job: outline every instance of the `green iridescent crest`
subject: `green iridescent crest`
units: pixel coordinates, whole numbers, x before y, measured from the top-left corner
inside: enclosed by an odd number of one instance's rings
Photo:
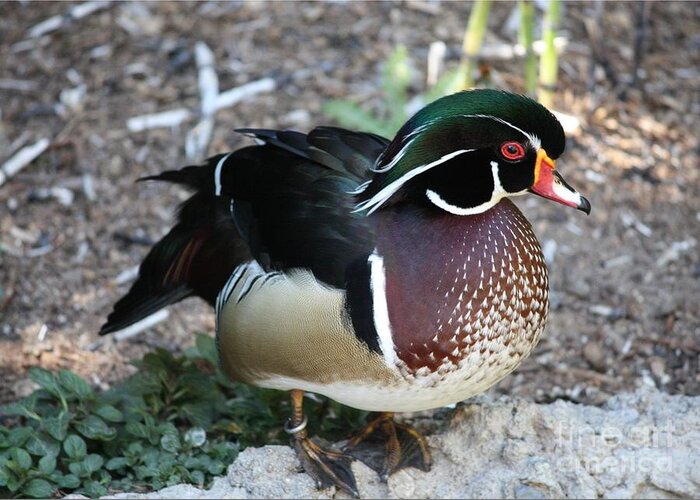
[[[543,106],[527,97],[491,89],[477,89],[457,93],[437,100],[417,112],[401,129],[377,161],[374,178],[359,195],[358,211],[365,210],[371,213],[397,192],[406,182],[427,170],[459,155],[512,138],[527,140],[537,149],[542,146],[551,158],[556,158],[564,151],[565,139],[563,130],[557,119]]]

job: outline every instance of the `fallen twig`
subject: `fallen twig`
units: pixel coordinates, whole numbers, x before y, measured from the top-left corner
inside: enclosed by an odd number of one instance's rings
[[[645,336],[637,337],[638,341],[646,342],[664,346],[670,349],[675,350],[679,349],[690,352],[700,353],[700,345],[696,344],[690,339],[661,338],[654,338]]]
[[[261,93],[270,92],[276,89],[276,83],[274,79],[270,78],[263,78],[225,91],[219,94],[216,100],[216,110],[232,106],[245,99]]]
[[[179,125],[191,116],[191,112],[184,108],[180,108],[172,110],[133,117],[127,120],[127,127],[130,132],[140,132],[148,129],[159,128],[174,127]]]
[[[427,74],[426,83],[429,88],[435,85],[437,81],[443,65],[447,48],[445,43],[441,41],[435,41],[430,44],[427,65]]]
[[[591,380],[600,384],[605,384],[616,387],[620,387],[622,385],[620,381],[613,377],[588,369],[571,366],[567,366],[563,367],[556,367],[557,371],[571,375],[578,379],[582,378]]]
[[[135,323],[113,334],[113,338],[117,341],[121,341],[134,336],[159,323],[165,320],[169,317],[169,313],[167,309],[162,309]]]
[[[195,58],[198,69],[198,82],[200,94],[202,119],[186,136],[186,156],[191,159],[200,157],[205,153],[212,137],[214,125],[214,117],[217,107],[217,100],[219,96],[219,90],[218,77],[214,68],[215,60],[213,53],[206,43],[199,41],[195,47]]]
[[[34,81],[29,80],[25,80],[11,79],[4,78],[0,80],[0,89],[5,90],[13,90],[21,92],[28,92],[33,91],[38,89],[38,84]]]
[[[44,35],[57,30],[68,25],[72,22],[83,18],[98,11],[108,7],[111,2],[101,1],[87,1],[70,7],[65,14],[53,16],[35,25],[29,29],[27,34],[29,38],[38,38]]]
[[[131,281],[137,277],[139,272],[139,266],[138,265],[129,268],[123,271],[112,280],[112,284],[116,285],[120,285]]]
[[[663,253],[657,260],[657,266],[663,266],[680,258],[681,253],[685,252],[691,249],[696,245],[696,241],[693,237],[686,240],[673,242]]]
[[[43,138],[32,145],[24,147],[4,163],[0,168],[0,187],[4,184],[6,180],[13,176],[29,164],[46,150],[51,142],[47,139]]]

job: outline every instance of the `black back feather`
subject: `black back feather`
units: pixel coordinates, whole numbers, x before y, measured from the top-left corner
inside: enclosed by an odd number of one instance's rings
[[[193,195],[180,206],[177,225],[153,247],[140,266],[139,276],[127,294],[116,303],[100,333],[105,334],[124,328],[165,306],[194,295],[212,304],[231,273],[242,262],[255,258],[267,269],[308,268],[321,280],[337,287],[344,287],[346,267],[357,255],[365,255],[373,249],[374,234],[365,217],[352,213],[356,199],[349,193],[370,178],[369,170],[389,142],[379,136],[352,132],[337,128],[321,127],[306,134],[290,131],[243,129],[238,131],[264,141],[263,145],[242,148],[229,155],[221,165],[219,181],[221,186],[220,197],[215,194],[215,172],[224,155],[215,156],[201,166],[190,166],[141,179],[172,182],[193,189]]]

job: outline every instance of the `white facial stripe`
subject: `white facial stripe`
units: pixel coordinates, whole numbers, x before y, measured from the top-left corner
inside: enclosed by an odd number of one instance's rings
[[[387,171],[394,167],[403,156],[408,148],[409,148],[416,138],[414,137],[406,143],[390,162],[386,165],[380,168],[375,168],[377,167],[370,168],[370,171],[377,173],[382,173]]]
[[[347,192],[347,194],[354,195],[360,194],[361,193],[368,187],[372,180],[368,180],[359,185],[356,189],[351,191]]]
[[[538,151],[541,147],[541,141],[536,135],[526,132],[520,128],[503,119],[491,115],[475,114],[473,115],[463,115],[463,117],[468,118],[481,118],[490,119],[496,121],[505,125],[519,132],[527,137],[535,151]]]
[[[232,153],[229,153],[220,159],[216,166],[214,175],[215,185],[215,195],[220,196],[222,191],[221,180],[221,172],[223,165]]]
[[[415,138],[415,137],[407,142],[395,156],[389,164],[379,168],[375,168],[382,161],[387,150],[385,149],[376,160],[375,167],[370,168],[370,171],[378,173],[386,172],[395,166],[405,153],[406,149],[410,146]],[[431,126],[436,120],[432,120],[420,126],[404,137],[404,140],[408,139],[419,134]]]
[[[371,198],[357,205],[353,212],[357,212],[368,209],[368,215],[372,213],[377,209],[404,185],[408,181],[414,177],[461,154],[474,151],[472,148],[467,150],[461,150],[450,153],[429,164],[414,168],[381,190]]]
[[[375,249],[368,259],[371,267],[370,280],[370,287],[372,295],[374,320],[375,328],[377,332],[379,345],[387,365],[393,367],[396,362],[396,354],[392,334],[392,330],[389,317],[387,297],[386,296],[386,287],[385,270],[382,258]]]

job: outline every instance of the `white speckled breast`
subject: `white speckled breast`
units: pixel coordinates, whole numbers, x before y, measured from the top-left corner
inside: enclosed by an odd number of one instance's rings
[[[482,392],[509,373],[528,355],[539,340],[548,313],[548,276],[540,246],[528,221],[510,201],[505,200],[483,214],[465,217],[437,216],[413,225],[408,235],[415,245],[397,245],[392,237],[405,241],[406,233],[399,232],[400,224],[388,224],[381,229],[386,237],[386,290],[392,334],[400,371],[405,378],[424,388],[432,386],[439,390],[438,400],[458,401]],[[430,239],[429,243],[420,243],[421,239]]]

